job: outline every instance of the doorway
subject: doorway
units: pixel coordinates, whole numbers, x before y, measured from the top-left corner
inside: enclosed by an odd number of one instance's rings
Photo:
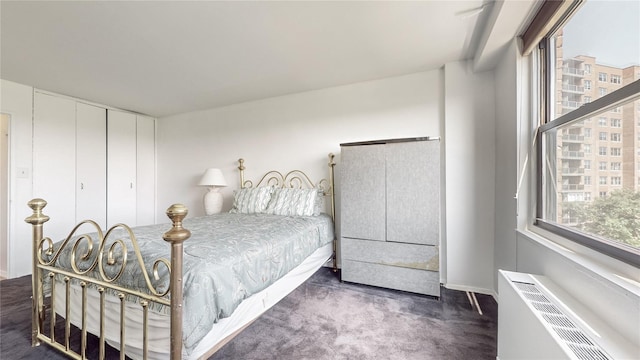
[[[8,245],[9,193],[9,129],[10,117],[8,114],[0,113],[0,279],[5,279],[8,275]]]

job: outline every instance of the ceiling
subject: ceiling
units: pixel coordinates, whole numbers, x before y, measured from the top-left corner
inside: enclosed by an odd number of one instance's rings
[[[472,59],[476,71],[491,69],[505,45],[517,34],[532,12],[535,0],[490,2],[480,0],[403,2],[393,1],[307,1],[293,2],[247,1],[4,1],[0,1],[0,78],[110,106],[160,117],[288,94],[436,69],[451,61]]]

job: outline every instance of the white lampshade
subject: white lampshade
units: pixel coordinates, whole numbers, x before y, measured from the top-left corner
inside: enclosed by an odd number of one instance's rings
[[[227,185],[223,175],[220,169],[215,168],[211,168],[206,170],[199,183],[198,182],[198,186],[218,186],[222,187]]]

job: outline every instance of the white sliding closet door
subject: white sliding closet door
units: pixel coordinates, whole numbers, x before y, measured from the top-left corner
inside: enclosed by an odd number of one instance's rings
[[[109,227],[119,223],[123,223],[134,227],[137,223],[136,192],[136,134],[137,122],[134,114],[112,110],[108,110],[107,143],[107,221]]]
[[[52,219],[44,225],[45,235],[51,238],[55,241],[66,237],[75,224],[76,176],[76,104],[74,100],[35,92],[34,99],[33,144],[33,195],[49,202],[43,212]]]
[[[137,225],[147,225],[155,223],[155,165],[156,161],[155,156],[155,118],[137,115],[137,172],[136,176],[137,180]]]
[[[76,112],[76,129],[77,133],[76,140],[76,206],[77,222],[87,219],[95,220],[103,229],[107,226],[106,201],[107,192],[106,175],[106,159],[106,109],[78,102]]]

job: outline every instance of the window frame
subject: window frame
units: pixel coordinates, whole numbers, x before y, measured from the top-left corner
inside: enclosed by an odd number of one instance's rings
[[[569,227],[544,219],[544,208],[543,203],[545,196],[543,192],[543,179],[544,169],[543,160],[545,155],[543,143],[544,133],[558,128],[573,121],[585,120],[614,110],[624,103],[640,99],[640,80],[635,81],[620,88],[609,92],[603,96],[555,119],[551,119],[553,102],[551,97],[553,90],[552,68],[554,61],[551,57],[555,54],[550,50],[552,45],[551,38],[557,29],[564,25],[563,22],[559,22],[540,42],[539,47],[540,65],[540,101],[539,105],[541,118],[537,129],[536,144],[537,151],[536,172],[537,183],[536,210],[534,225],[552,233],[634,266],[640,267],[640,250],[627,245],[594,235],[585,233]]]

